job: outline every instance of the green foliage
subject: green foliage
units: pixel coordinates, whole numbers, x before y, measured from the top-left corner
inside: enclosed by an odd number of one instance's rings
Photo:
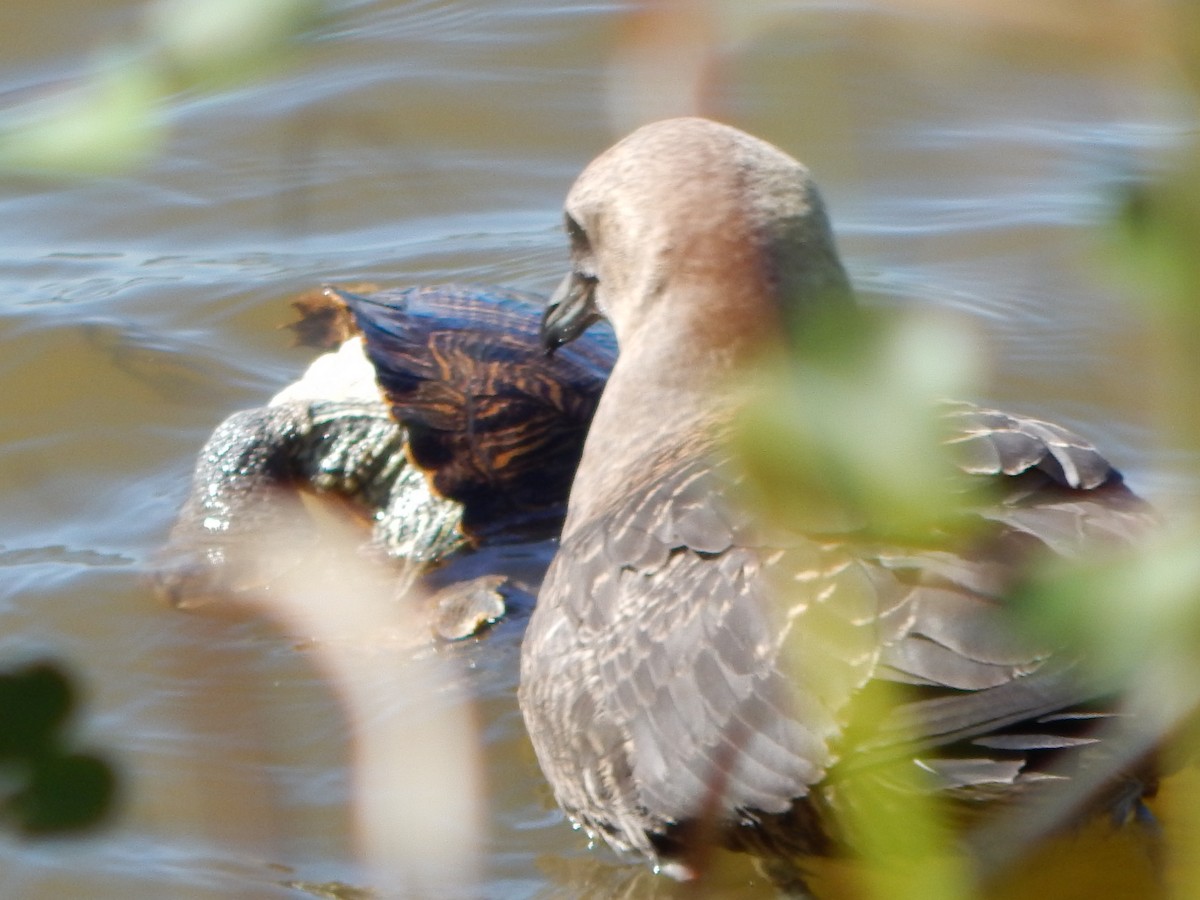
[[[806,321],[795,358],[774,364],[750,390],[752,400],[735,433],[735,446],[749,475],[751,502],[784,527],[818,533],[852,530],[882,539],[919,542],[965,539],[966,508],[976,498],[971,480],[960,471],[944,443],[943,398],[970,396],[977,376],[973,337],[952,319],[922,314],[863,313],[860,317],[839,310],[817,321]],[[952,851],[952,836],[940,801],[928,787],[924,771],[907,761],[877,768],[871,777],[847,778],[832,789],[842,829],[867,863],[840,879],[840,890],[864,898],[957,900],[971,896],[971,880],[964,860]],[[850,731],[884,719],[902,698],[884,686],[858,697],[848,714]],[[792,659],[796,672],[806,671],[803,659]],[[806,672],[804,677],[820,680],[820,672]]]
[[[1165,531],[1139,547],[1075,560],[1054,560],[1039,568],[1017,594],[1015,608],[1034,630],[1074,649],[1091,669],[1095,678],[1114,685],[1131,685],[1147,677],[1171,679],[1169,683],[1157,685],[1155,708],[1161,712],[1168,706],[1179,716],[1200,700],[1200,561],[1195,534],[1187,528]]]
[[[965,900],[972,895],[970,874],[965,859],[954,851],[954,837],[949,818],[940,798],[931,789],[927,773],[903,759],[876,767],[871,777],[851,777],[838,785],[836,798],[842,825],[869,864],[857,869],[850,880],[858,896],[891,900]],[[865,727],[884,719],[906,698],[899,686],[880,684],[876,691],[858,696],[851,711],[850,728]]]
[[[166,134],[165,101],[178,92],[228,88],[286,62],[297,38],[322,19],[322,0],[160,0],[148,7],[140,40],[129,46],[110,49],[93,61],[92,72],[79,83],[7,113],[0,121],[0,171],[47,177],[79,177],[118,172],[151,158],[162,146]]]
[[[63,670],[48,662],[37,662],[0,674],[0,810],[14,829],[28,836],[49,835],[81,830],[97,825],[113,808],[118,780],[113,767],[99,756],[75,750],[68,728],[72,711],[77,704],[72,684]]]
[[[160,0],[149,7],[146,19],[148,39],[177,85],[185,87],[221,88],[244,82],[288,58],[297,38],[322,20],[323,0]]]
[[[938,400],[968,395],[975,378],[971,337],[951,319],[920,315],[890,317],[883,314],[859,320],[841,315],[819,330],[829,338],[820,353],[805,353],[768,369],[742,419],[736,437],[738,451],[751,476],[754,502],[776,520],[795,528],[820,532],[866,530],[881,536],[927,535],[958,517],[969,497],[970,484],[957,468],[943,443],[944,427]]]
[[[970,537],[955,529],[971,496],[942,449],[935,399],[972,394],[976,343],[944,321],[901,315],[883,316],[859,331],[845,317],[817,330],[827,349],[776,365],[752,391],[757,398],[742,421],[736,444],[750,475],[752,501],[785,526],[830,532],[852,529],[882,538]],[[1028,573],[1010,604],[1019,624],[1039,639],[1081,658],[1098,688],[1121,694],[1137,712],[1136,727],[1111,727],[1108,762],[1098,764],[1060,797],[1064,810],[1138,762],[1153,748],[1165,746],[1164,757],[1195,760],[1200,701],[1200,511],[1184,503],[1165,510],[1163,529],[1137,548],[1102,548],[1081,558],[1052,560]],[[1170,175],[1129,188],[1115,209],[1100,280],[1117,274],[1126,280],[1145,329],[1146,360],[1155,375],[1146,406],[1171,456],[1193,461],[1183,477],[1200,478],[1200,236],[1200,161],[1191,147]],[[978,897],[982,884],[956,852],[941,810],[921,789],[918,772],[900,770],[884,792],[869,783],[839,785],[840,815],[864,862],[844,884],[856,898]],[[1011,864],[1070,816],[1050,809],[1036,821],[994,831],[1007,846],[988,849]],[[1175,842],[1167,867],[1177,887],[1161,895],[1192,896],[1200,879],[1200,846]],[[1166,789],[1186,792],[1171,802],[1172,824],[1184,834],[1200,835],[1200,791],[1168,782]],[[888,705],[879,708],[855,710],[860,722],[885,715]],[[1200,13],[1194,13],[1196,29],[1186,32],[1200,51]],[[1189,71],[1200,88],[1200,53],[1195,53]],[[918,779],[896,791],[897,779]]]
[[[6,724],[0,735],[0,762],[39,754],[53,745],[56,734],[65,721],[74,703],[71,687],[65,675],[56,668],[44,663],[31,666],[0,676],[0,720]]]
[[[0,122],[0,169],[30,173],[85,176],[114,172],[151,157],[160,147],[163,132],[157,110],[164,88],[156,72],[143,60],[111,60],[101,64],[88,82],[9,115],[8,121]]]

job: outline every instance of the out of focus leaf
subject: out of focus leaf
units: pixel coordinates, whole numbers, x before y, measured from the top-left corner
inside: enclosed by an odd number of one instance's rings
[[[116,778],[111,766],[97,756],[85,754],[43,756],[35,762],[27,786],[9,800],[10,813],[15,814],[20,829],[28,835],[40,835],[79,830],[93,826],[102,820],[111,807],[116,791]]]
[[[1118,554],[1093,555],[1080,560],[1056,560],[1036,570],[1016,594],[1015,605],[1028,624],[1048,640],[1074,648],[1101,683],[1130,686],[1147,678],[1170,679],[1145,689],[1158,695],[1157,707],[1181,715],[1200,698],[1200,537],[1193,528],[1182,526],[1162,533],[1144,545]]]
[[[1130,186],[1122,196],[1116,219],[1119,240],[1117,262],[1126,267],[1148,312],[1159,314],[1183,315],[1200,322],[1200,305],[1193,302],[1200,284],[1200,266],[1196,265],[1194,237],[1200,232],[1200,188],[1186,180],[1173,179],[1166,183],[1149,184],[1141,183]]]
[[[856,870],[854,880],[863,897],[873,900],[965,900],[973,895],[973,885],[966,859],[955,852],[950,820],[934,786],[932,777],[909,759],[877,764],[868,773],[858,772],[838,783],[835,789],[840,822],[868,864]],[[880,683],[875,690],[860,694],[853,703],[848,731],[870,730],[873,724],[888,717],[904,699],[900,686]]]
[[[966,501],[967,484],[943,444],[942,399],[969,393],[974,379],[973,339],[947,320],[913,315],[900,317],[856,338],[844,338],[840,349],[816,359],[802,358],[776,367],[753,392],[754,400],[742,416],[735,446],[750,475],[754,502],[771,516],[793,527],[824,532],[855,528],[890,535],[927,535],[931,529],[957,518]]]
[[[272,66],[287,54],[295,37],[318,21],[324,6],[322,0],[160,0],[147,8],[146,28],[150,42],[163,56],[167,68],[184,87],[221,87],[243,81]]]
[[[47,663],[38,663],[0,675],[0,760],[29,756],[46,751],[57,740],[57,732],[64,723],[74,702],[71,687],[65,675],[57,668]]]
[[[40,661],[0,674],[0,810],[18,831],[31,836],[75,831],[97,824],[112,807],[118,781],[114,768],[97,755],[74,750],[68,728],[75,705],[75,690],[69,678],[56,664]]]
[[[326,7],[322,0],[158,0],[146,13],[144,39],[128,47],[110,50],[80,82],[36,100],[0,118],[0,170],[53,178],[97,176],[123,171],[154,156],[162,146],[167,128],[163,108],[168,97],[181,91],[221,89],[242,83],[286,60],[297,36],[318,22]]]
[[[157,108],[164,89],[160,76],[146,60],[127,59],[104,65],[90,82],[32,104],[15,116],[0,122],[0,169],[45,176],[76,176],[114,173],[146,159],[158,150],[162,136],[162,124]]]

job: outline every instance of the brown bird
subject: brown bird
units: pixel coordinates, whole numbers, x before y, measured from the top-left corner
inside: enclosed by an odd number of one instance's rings
[[[854,303],[821,200],[806,168],[779,149],[731,127],[689,117],[644,126],[592,161],[570,190],[565,206],[573,267],[546,310],[542,334],[548,350],[570,341],[602,315],[615,329],[620,354],[591,426],[571,492],[561,545],[542,588],[522,649],[520,703],[540,765],[566,813],[589,833],[686,876],[695,834],[714,834],[728,847],[781,861],[837,852],[853,842],[838,822],[839,784],[880,771],[885,761],[923,771],[930,789],[981,809],[1061,780],[1047,770],[1095,748],[1089,727],[1116,709],[1078,676],[1069,654],[1013,632],[1005,606],[1020,562],[1042,554],[1073,555],[1100,541],[1126,542],[1144,531],[1153,516],[1094,447],[1057,425],[962,404],[949,407],[944,421],[966,478],[988,483],[990,500],[968,510],[976,525],[962,546],[929,536],[888,537],[847,526],[814,531],[768,525],[738,500],[742,473],[729,442],[743,398],[736,375],[804,344],[805,326]],[[1122,774],[1121,789],[1104,790],[1095,804],[1117,815],[1131,814],[1154,784],[1150,771]],[[874,722],[851,722],[855,702],[886,684],[903,685],[905,707]]]

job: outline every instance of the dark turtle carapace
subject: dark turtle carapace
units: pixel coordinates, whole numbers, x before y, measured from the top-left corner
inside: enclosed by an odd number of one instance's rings
[[[235,413],[218,427],[199,454],[189,496],[174,527],[156,586],[177,606],[191,606],[268,586],[278,568],[318,550],[319,532],[296,534],[295,523],[306,518],[302,499],[316,496],[370,524],[369,548],[399,562],[407,575],[422,572],[460,552],[486,544],[557,536],[587,427],[617,351],[611,331],[601,326],[567,353],[546,356],[537,336],[545,298],[507,290],[450,286],[355,292],[327,288],[296,301],[301,320],[292,326],[305,344],[339,349],[318,359],[303,378],[264,407]],[[257,545],[282,527],[289,529],[282,558],[276,547],[265,569]],[[473,631],[467,620],[495,617],[468,610],[462,622],[436,624],[438,633],[459,635]],[[466,596],[488,596],[488,610],[496,608],[493,591],[467,591]]]
[[[511,291],[433,287],[360,295],[332,289],[327,294],[348,306],[361,333],[379,384],[395,418],[407,429],[407,455],[426,474],[436,494],[463,504],[463,530],[472,537],[501,535],[515,528],[541,524],[557,532],[591,417],[616,355],[615,339],[607,328],[595,329],[584,344],[550,356],[540,348],[539,329],[545,298]]]

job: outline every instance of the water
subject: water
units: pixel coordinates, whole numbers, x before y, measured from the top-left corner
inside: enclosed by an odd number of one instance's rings
[[[362,882],[348,816],[347,728],[314,656],[270,621],[179,614],[156,603],[144,577],[184,495],[192,458],[213,426],[232,410],[261,403],[309,362],[278,330],[290,296],[326,281],[483,282],[547,292],[566,264],[558,209],[575,172],[616,136],[643,101],[686,96],[654,81],[613,99],[610,61],[670,46],[630,4],[521,1],[343,2],[305,45],[296,65],[224,93],[175,95],[165,108],[170,140],[149,164],[122,175],[62,184],[9,178],[0,184],[4,292],[0,293],[0,415],[6,438],[0,450],[0,661],[46,652],[69,662],[88,688],[81,737],[117,758],[130,786],[116,824],[90,840],[28,845],[0,838],[0,893],[14,897],[296,897],[288,882]],[[1186,139],[1181,101],[1140,26],[1108,30],[1101,16],[1061,20],[1018,5],[1001,20],[939,2],[836,2],[763,4],[712,22],[699,97],[704,109],[774,141],[808,162],[824,189],[849,269],[871,303],[932,305],[963,316],[987,342],[992,375],[983,395],[1012,409],[1059,418],[1100,443],[1143,491],[1179,488],[1142,409],[1147,383],[1138,317],[1106,270],[1095,238],[1122,183]],[[487,643],[449,652],[478,708],[488,781],[482,897],[662,895],[664,883],[588,848],[554,810],[522,731],[514,696],[520,620],[500,628]],[[139,32],[142,4],[123,0],[78,4],[9,0],[0,34],[0,102],[21,102],[85,71],[92,51]],[[379,684],[379,716],[400,716],[406,700]]]

